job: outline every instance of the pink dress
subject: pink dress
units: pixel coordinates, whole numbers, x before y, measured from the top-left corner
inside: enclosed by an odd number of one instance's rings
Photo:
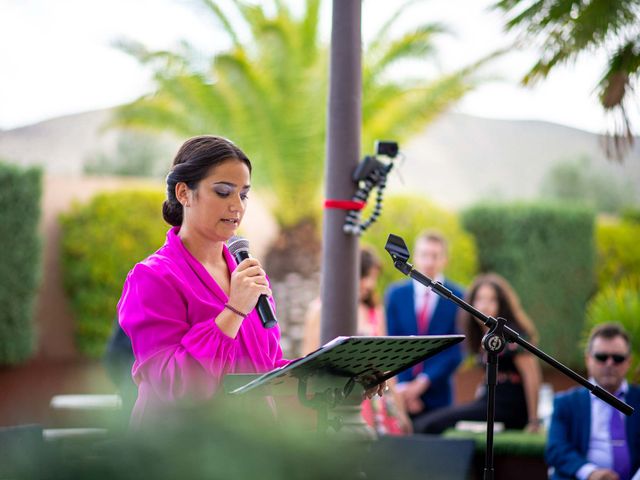
[[[381,397],[375,396],[370,399],[364,399],[362,403],[362,416],[364,420],[369,426],[373,428],[378,435],[404,435],[398,416],[398,409],[395,403],[394,397],[389,393]],[[366,331],[358,333],[362,335],[381,336],[381,331],[380,318],[375,308],[367,308]]]
[[[236,337],[232,338],[223,333],[214,320],[223,309],[228,297],[198,260],[185,248],[177,235],[179,226],[168,230],[166,243],[155,253],[136,265],[128,274],[118,306],[119,322],[132,342],[135,360],[132,370],[133,379],[138,386],[138,396],[131,417],[131,424],[135,429],[181,404],[191,405],[203,403],[212,398],[220,387],[222,376],[231,373],[262,373],[287,364],[282,357],[279,328],[264,329],[255,309],[244,320]],[[224,245],[223,253],[230,271],[238,265]]]

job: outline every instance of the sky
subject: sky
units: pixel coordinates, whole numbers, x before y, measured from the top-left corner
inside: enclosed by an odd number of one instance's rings
[[[204,52],[212,52],[225,48],[229,42],[211,16],[205,15],[194,0],[0,0],[0,129],[11,129],[64,115],[110,107],[131,101],[153,89],[150,73],[130,57],[112,46],[117,39],[126,38],[137,40],[154,49],[174,48],[181,39],[186,39]],[[531,88],[519,86],[518,81],[537,58],[534,51],[520,50],[510,53],[494,65],[489,73],[497,78],[468,95],[455,107],[455,111],[488,118],[545,120],[593,132],[606,131],[606,120],[593,91],[605,64],[605,57],[591,56],[552,73],[548,79]],[[446,24],[454,33],[438,41],[438,68],[445,72],[468,64],[494,50],[510,44],[512,38],[502,30],[503,18],[499,12],[488,10],[491,0],[426,0],[413,5],[399,23],[401,29],[424,22],[437,21]],[[363,7],[363,38],[366,43],[389,13],[392,0],[365,0]],[[332,2],[325,0],[323,12],[323,35],[328,40]]]

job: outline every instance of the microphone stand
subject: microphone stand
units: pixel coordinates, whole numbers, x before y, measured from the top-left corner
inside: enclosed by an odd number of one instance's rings
[[[628,416],[634,413],[634,408],[622,401],[599,386],[593,384],[577,373],[522,338],[517,332],[506,325],[506,320],[502,318],[496,318],[486,315],[455,295],[441,283],[433,280],[417,271],[413,267],[408,261],[410,254],[405,242],[401,237],[390,234],[384,249],[391,255],[394,262],[394,266],[404,274],[436,292],[438,295],[451,301],[483,322],[485,326],[489,327],[489,332],[483,337],[482,344],[487,353],[486,377],[487,381],[487,418],[486,451],[484,475],[484,480],[493,480],[494,476],[493,451],[493,445],[495,414],[495,390],[497,381],[498,357],[505,347],[507,342],[516,343],[525,349],[589,390],[594,395]]]

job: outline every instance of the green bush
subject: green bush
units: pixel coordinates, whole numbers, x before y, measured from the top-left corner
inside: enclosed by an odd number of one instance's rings
[[[162,246],[168,226],[162,219],[161,210],[164,195],[162,191],[148,190],[124,190],[114,192],[98,194],[86,205],[75,204],[70,212],[60,217],[63,232],[62,245],[62,258],[64,285],[69,297],[76,320],[76,341],[79,351],[91,357],[102,356],[116,316],[116,304],[121,294],[124,281],[128,272],[135,264]]]
[[[532,433],[520,430],[505,430],[495,434],[493,447],[495,456],[512,456],[543,457],[547,438],[546,432]],[[452,429],[448,429],[443,434],[444,438],[457,439],[471,439],[475,441],[475,449],[478,454],[484,454],[486,451],[486,432],[476,433]]]
[[[597,250],[597,263],[598,283],[601,288],[618,283],[621,279],[631,277],[640,280],[640,223],[607,219],[602,219],[597,222],[596,236]]]
[[[540,189],[541,197],[548,200],[563,202],[574,202],[580,205],[586,205],[600,212],[606,212],[613,213],[618,212],[637,201],[633,183],[629,178],[617,177],[606,171],[593,165],[592,159],[584,156],[572,159],[568,159],[553,166],[542,179]]]
[[[519,204],[513,205],[481,204],[464,211],[462,218],[464,226],[474,235],[478,249],[479,267],[482,272],[493,271],[504,276],[513,286],[518,293],[525,309],[535,322],[541,337],[540,347],[548,353],[563,362],[577,367],[582,365],[578,342],[583,328],[586,304],[594,289],[594,215],[592,211],[580,208],[548,204]]]
[[[0,364],[5,365],[17,364],[26,360],[33,354],[35,345],[32,320],[33,309],[41,270],[41,242],[38,231],[42,190],[42,174],[40,169],[24,169],[0,163],[0,213],[2,220],[0,224],[0,249],[3,253],[0,265],[0,349]]]
[[[447,277],[463,285],[467,285],[476,273],[477,266],[476,259],[476,248],[472,237],[463,230],[457,215],[442,208],[419,196],[391,196],[385,200],[383,211],[378,221],[368,230],[363,235],[362,242],[373,247],[382,260],[383,269],[379,284],[382,291],[393,281],[407,278],[401,273],[395,269],[389,255],[384,249],[388,235],[392,233],[403,237],[412,252],[414,240],[420,232],[426,229],[433,229],[442,233],[447,239],[449,243],[449,263],[445,273]],[[362,216],[367,217],[367,211]]]
[[[621,215],[622,219],[627,222],[633,223],[640,224],[640,207],[627,207],[622,210]]]
[[[583,334],[583,345],[585,345],[590,331],[594,326],[604,323],[616,322],[621,324],[630,335],[632,346],[632,366],[630,370],[631,380],[635,382],[640,381],[640,359],[637,353],[640,342],[640,282],[637,277],[623,279],[615,285],[608,286],[603,289],[589,302],[587,310],[587,320]]]

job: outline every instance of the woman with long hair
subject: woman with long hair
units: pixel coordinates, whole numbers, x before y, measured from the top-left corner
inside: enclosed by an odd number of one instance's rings
[[[537,415],[538,395],[542,377],[539,364],[535,356],[513,343],[508,343],[505,349],[499,356],[497,382],[495,400],[495,421],[504,423],[506,429],[522,429],[526,427],[528,431],[537,431],[540,424]],[[477,276],[467,293],[467,302],[486,315],[494,317],[501,317],[507,320],[507,325],[531,343],[537,343],[538,335],[535,326],[524,311],[514,290],[504,278],[494,272]],[[414,427],[417,433],[440,433],[448,428],[454,427],[458,421],[486,421],[487,407],[487,394],[485,386],[481,386],[477,398],[469,403],[437,410],[421,419]],[[488,328],[468,312],[461,310],[458,318],[462,329],[466,335],[466,343],[470,353],[477,356],[481,363],[486,364],[486,353],[482,348],[481,341]]]

